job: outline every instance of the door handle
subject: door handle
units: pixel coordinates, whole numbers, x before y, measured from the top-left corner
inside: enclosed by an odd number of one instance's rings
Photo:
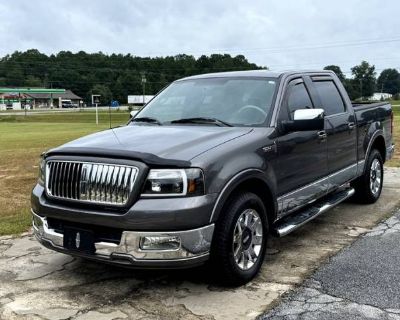
[[[323,130],[324,131],[319,131],[317,134],[319,139],[321,140],[325,140],[327,137],[327,133]]]
[[[353,122],[349,122],[348,124],[348,128],[351,130],[353,130],[355,126],[355,123]]]

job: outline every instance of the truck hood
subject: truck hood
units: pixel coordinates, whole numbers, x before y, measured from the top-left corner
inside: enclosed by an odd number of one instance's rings
[[[125,154],[128,158],[133,158],[144,161],[150,158],[149,162],[157,162],[157,159],[166,164],[165,160],[170,159],[175,161],[188,162],[195,157],[226,142],[247,134],[251,132],[252,128],[236,127],[186,126],[163,126],[141,125],[130,125],[103,131],[80,138],[49,151],[48,155],[55,154],[72,154],[79,155],[116,156],[120,157]]]

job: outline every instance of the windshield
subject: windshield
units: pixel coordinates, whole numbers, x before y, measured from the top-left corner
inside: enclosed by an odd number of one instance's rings
[[[214,119],[231,125],[248,126],[260,125],[264,123],[270,111],[276,88],[276,79],[270,78],[209,78],[205,79],[184,80],[173,83],[152,100],[147,106],[134,117],[138,119],[143,118],[150,118],[162,124],[169,124],[178,120],[198,118]]]

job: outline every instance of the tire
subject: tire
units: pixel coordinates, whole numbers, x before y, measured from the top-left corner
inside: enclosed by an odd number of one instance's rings
[[[383,160],[381,155],[379,151],[374,148],[370,153],[366,162],[366,168],[365,166],[364,174],[351,183],[352,186],[355,190],[354,199],[358,202],[367,204],[371,204],[376,202],[379,198],[381,194],[383,183]]]
[[[266,242],[269,230],[267,215],[264,204],[258,196],[249,192],[242,192],[236,194],[230,198],[224,208],[216,225],[211,251],[211,267],[216,271],[217,281],[224,285],[231,286],[237,286],[245,284],[257,275],[261,267],[264,260],[266,248]]]

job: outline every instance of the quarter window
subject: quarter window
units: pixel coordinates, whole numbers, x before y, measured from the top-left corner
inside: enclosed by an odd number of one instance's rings
[[[315,81],[314,84],[320,98],[322,104],[322,108],[323,108],[327,116],[336,114],[341,113],[345,111],[345,107],[343,101],[339,92],[336,86],[333,81]]]

